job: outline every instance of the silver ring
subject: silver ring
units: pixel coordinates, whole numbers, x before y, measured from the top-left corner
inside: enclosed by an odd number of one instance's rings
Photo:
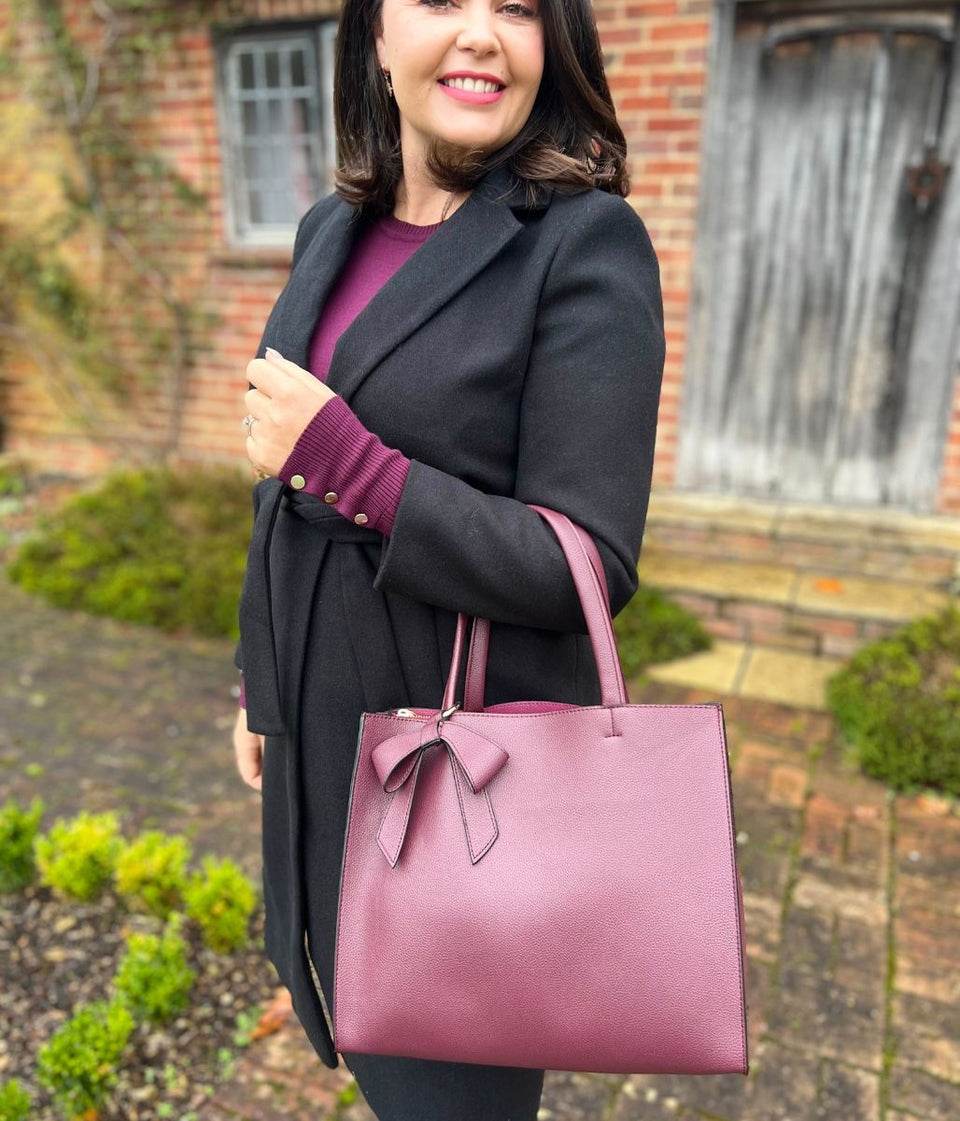
[[[251,431],[252,425],[256,419],[254,416],[248,414],[244,419],[243,423],[245,427],[247,435],[249,436]]]

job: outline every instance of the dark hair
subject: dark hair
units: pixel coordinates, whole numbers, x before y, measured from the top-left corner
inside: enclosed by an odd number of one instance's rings
[[[602,52],[590,0],[540,0],[545,55],[542,79],[531,113],[516,138],[493,152],[456,149],[435,139],[428,149],[425,168],[437,186],[454,193],[471,189],[486,173],[506,162],[526,187],[528,204],[536,204],[543,183],[559,193],[575,193],[594,187],[626,197],[631,187],[626,167],[626,142],[616,115],[603,67]],[[383,0],[343,0],[336,45],[334,110],[339,165],[335,179],[336,193],[344,200],[374,214],[390,213],[394,204],[394,190],[402,175],[398,107],[390,95],[376,52],[375,36],[379,27]]]

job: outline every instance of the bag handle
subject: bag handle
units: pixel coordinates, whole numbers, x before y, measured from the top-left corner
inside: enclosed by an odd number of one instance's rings
[[[614,634],[607,587],[601,558],[590,535],[563,514],[535,504],[530,504],[550,525],[558,539],[570,569],[587,625],[601,686],[601,702],[606,707],[627,704],[627,695]],[[489,620],[477,617],[473,625],[464,691],[464,711],[482,711],[485,684],[487,653],[489,645]],[[443,711],[453,706],[457,679],[466,637],[467,615],[459,612],[452,656],[442,704]]]
[[[490,620],[480,617],[474,617],[468,654],[465,680],[463,709],[467,711],[481,711],[483,707],[487,661],[490,636]],[[588,553],[602,590],[605,604],[609,605],[609,598],[603,564],[592,538],[587,533],[581,533],[581,539]],[[469,618],[464,615],[464,626]]]

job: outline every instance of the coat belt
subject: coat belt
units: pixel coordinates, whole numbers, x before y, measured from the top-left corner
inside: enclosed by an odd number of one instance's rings
[[[239,611],[247,719],[249,730],[265,735],[282,735],[286,729],[282,714],[270,575],[270,548],[276,520],[282,508],[304,519],[325,537],[334,542],[369,544],[380,540],[379,531],[356,525],[314,495],[293,491],[279,480],[272,479],[261,484],[261,498],[250,541]]]

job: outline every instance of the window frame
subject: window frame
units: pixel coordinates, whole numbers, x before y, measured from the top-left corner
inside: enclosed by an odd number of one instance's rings
[[[310,205],[333,190],[336,159],[336,144],[333,114],[333,84],[334,52],[338,23],[335,15],[305,21],[287,22],[266,22],[213,31],[218,137],[220,148],[225,241],[228,248],[286,248],[292,245],[299,219]],[[306,75],[307,86],[312,76],[314,97],[311,109],[312,125],[319,134],[314,150],[319,154],[319,167],[315,159],[310,171],[321,190],[291,221],[253,224],[245,221],[240,192],[246,189],[247,176],[242,157],[241,101],[234,96],[233,57],[238,48],[253,44],[267,51],[276,46],[307,41],[313,54],[314,72]]]

